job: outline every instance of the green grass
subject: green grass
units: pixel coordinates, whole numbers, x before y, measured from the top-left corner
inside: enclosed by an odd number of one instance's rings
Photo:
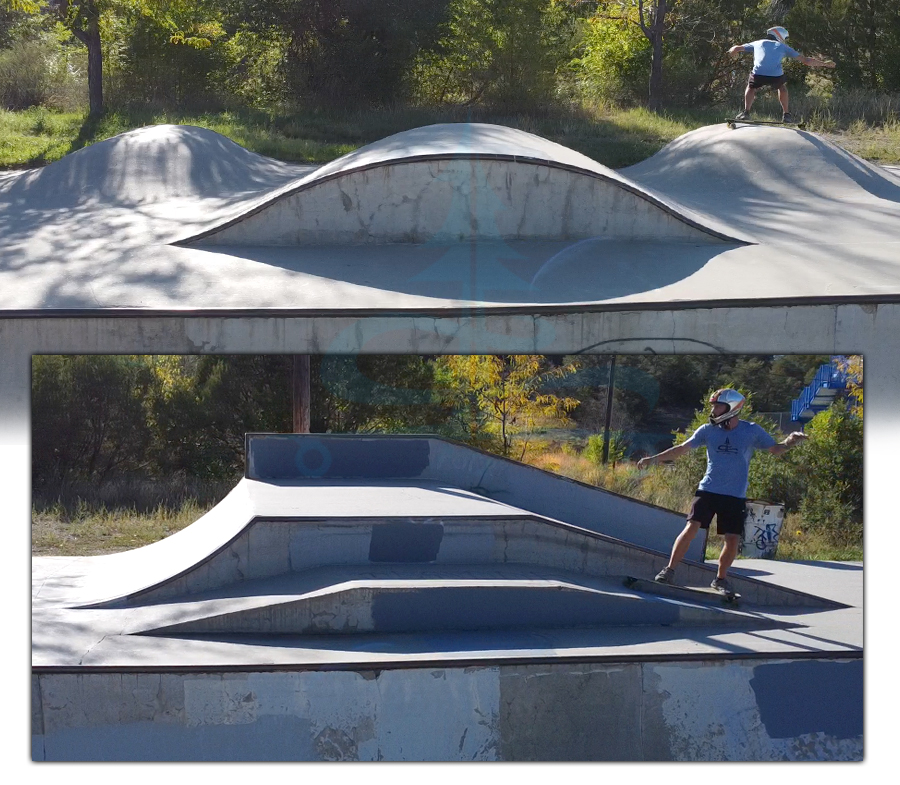
[[[107,510],[104,506],[96,509],[85,505],[72,514],[60,505],[32,512],[32,556],[84,556],[118,552],[137,548],[165,538],[198,519],[207,509],[193,500],[173,509],[162,505],[150,512],[139,512],[134,509],[123,508]]]
[[[674,482],[671,469],[665,465],[642,471],[638,470],[636,464],[627,461],[615,466],[602,466],[581,456],[573,448],[554,449],[546,445],[537,445],[534,453],[525,457],[526,462],[543,469],[634,498],[686,514],[690,508],[695,488],[694,484],[680,486]],[[863,542],[836,542],[826,534],[806,524],[798,513],[786,513],[776,556],[777,560],[802,561],[863,561]],[[707,539],[706,560],[717,561],[724,541],[713,532]]]
[[[359,147],[398,132],[435,123],[470,121],[492,123],[520,128],[576,150],[608,166],[618,168],[642,161],[676,138],[693,129],[722,121],[732,108],[670,110],[658,115],[641,108],[575,108],[513,113],[481,108],[407,108],[336,112],[303,109],[268,112],[250,109],[212,113],[116,109],[93,121],[85,112],[60,112],[37,108],[17,112],[0,110],[0,168],[26,168],[45,165],[90,144],[136,128],[156,124],[183,124],[209,128],[252,151],[284,161],[325,163]],[[807,123],[810,130],[822,132],[857,154],[883,163],[900,162],[900,122],[891,100],[838,104],[836,99],[830,105],[797,99],[797,113],[811,112]],[[760,118],[777,111],[777,101],[758,99],[757,110]]]

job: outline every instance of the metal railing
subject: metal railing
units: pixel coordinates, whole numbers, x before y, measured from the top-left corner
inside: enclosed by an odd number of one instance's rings
[[[847,382],[846,375],[837,365],[838,358],[834,358],[830,364],[824,364],[820,366],[813,380],[791,404],[791,421],[805,423],[812,419],[816,414],[830,407],[838,393],[847,389]]]

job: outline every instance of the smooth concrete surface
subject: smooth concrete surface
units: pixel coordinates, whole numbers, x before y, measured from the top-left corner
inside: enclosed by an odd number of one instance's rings
[[[45,168],[0,178],[0,314],[123,313],[153,314],[205,310],[346,314],[351,310],[372,312],[600,305],[666,306],[734,302],[750,305],[777,302],[896,302],[900,294],[900,178],[806,132],[779,128],[710,126],[684,135],[648,161],[618,173],[539,137],[499,126],[461,124],[413,129],[372,145],[314,171],[254,156],[213,132],[190,127],[162,126],[134,131],[79,151]],[[218,225],[229,245],[177,245]],[[437,163],[415,162],[424,156],[448,161],[457,173],[443,179]],[[419,194],[437,188],[444,196],[419,208]],[[363,178],[346,192],[339,187],[346,177]],[[466,165],[485,175],[463,176]],[[243,225],[255,233],[233,238]],[[346,221],[344,230],[321,221]],[[586,205],[594,206],[579,219],[574,214]],[[674,227],[684,227],[687,235],[673,236]],[[367,244],[354,245],[360,232]]]

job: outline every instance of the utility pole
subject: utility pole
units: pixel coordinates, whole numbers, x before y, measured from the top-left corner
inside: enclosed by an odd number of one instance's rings
[[[609,455],[610,438],[614,388],[616,355],[612,354],[610,363],[609,370],[606,412],[602,458],[602,464],[607,464]]]

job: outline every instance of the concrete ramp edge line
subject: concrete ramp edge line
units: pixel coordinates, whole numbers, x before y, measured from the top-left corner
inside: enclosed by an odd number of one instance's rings
[[[311,189],[324,183],[362,172],[417,163],[460,160],[480,160],[527,164],[546,167],[581,175],[606,182],[634,195],[689,226],[724,242],[742,245],[753,245],[754,241],[735,235],[730,235],[702,223],[698,211],[683,206],[675,200],[663,198],[651,190],[631,180],[553,160],[518,155],[450,153],[417,155],[377,162],[371,162],[324,174],[314,172],[287,186],[280,186],[262,197],[249,201],[247,210],[210,228],[171,243],[176,246],[188,246],[214,235],[264,210],[274,203]]]
[[[802,305],[797,305],[796,299],[773,297],[678,301],[664,303],[649,301],[585,301],[566,303],[527,303],[516,305],[495,305],[478,302],[478,313],[494,317],[524,315],[552,317],[556,316],[631,312],[678,311],[704,311],[719,309],[789,307],[797,311],[806,308],[852,304],[869,305],[888,305],[900,302],[899,294],[882,294],[814,296],[804,298]],[[1,320],[86,318],[97,319],[129,319],[146,317],[184,319],[220,318],[224,316],[247,319],[292,318],[311,319],[336,316],[336,311],[317,308],[254,307],[238,309],[229,307],[217,308],[168,308],[102,307],[3,309]],[[473,305],[460,304],[449,307],[393,307],[388,311],[366,308],[342,308],[337,315],[352,319],[383,318],[455,319],[473,316]],[[554,353],[577,354],[586,352],[584,346],[572,343],[569,351],[558,350]],[[627,339],[633,341],[659,341],[658,337]],[[693,342],[722,351],[711,343]]]
[[[229,548],[259,522],[322,522],[322,516],[306,518],[302,516],[280,516],[256,514],[234,536],[201,559],[179,571],[142,588],[117,596],[72,606],[79,609],[103,608],[138,600],[142,597],[163,588],[199,569]],[[668,554],[627,542],[590,530],[535,514],[514,516],[516,520],[537,523],[573,532],[591,539],[600,540],[626,549],[645,553],[650,556],[665,560]],[[805,592],[759,580],[748,576],[734,576],[733,583],[739,590],[742,584],[749,584],[760,588],[811,601],[818,607],[840,609],[850,607],[842,603]],[[714,574],[715,566],[686,560],[682,563],[685,568],[693,568],[709,574]],[[466,520],[483,521],[505,521],[511,518],[507,515],[468,515]],[[357,515],[329,517],[328,523],[338,523],[343,520],[358,521],[366,517]],[[404,516],[403,521],[432,521],[430,516],[414,517]],[[371,520],[389,524],[392,519],[374,515]]]
[[[481,666],[541,665],[591,663],[607,665],[638,663],[710,662],[776,660],[794,661],[817,660],[841,660],[856,661],[864,659],[864,650],[856,648],[852,649],[817,651],[751,652],[719,652],[713,657],[707,652],[627,655],[569,654],[557,650],[553,655],[504,656],[495,652],[481,656],[468,655],[457,658],[438,658],[406,660],[380,660],[376,663],[351,663],[331,662],[320,664],[278,664],[274,663],[206,665],[31,665],[31,674],[65,674],[100,673],[119,674],[142,673],[165,674],[188,673],[237,673],[320,672],[343,671],[377,674],[389,670],[416,670],[452,667],[461,668]]]

